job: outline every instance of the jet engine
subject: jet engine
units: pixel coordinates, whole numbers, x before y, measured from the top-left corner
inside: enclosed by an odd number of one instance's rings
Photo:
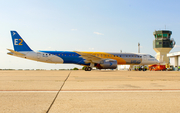
[[[116,69],[117,67],[117,61],[112,59],[104,59],[106,60],[102,60],[99,65],[101,66],[97,67],[99,69]]]

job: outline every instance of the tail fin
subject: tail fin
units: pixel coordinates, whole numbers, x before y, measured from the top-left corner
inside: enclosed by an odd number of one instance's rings
[[[16,31],[11,31],[11,34],[14,48],[15,51],[33,51],[31,49],[21,37]]]

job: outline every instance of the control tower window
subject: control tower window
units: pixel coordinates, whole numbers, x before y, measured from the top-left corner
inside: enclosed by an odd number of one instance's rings
[[[163,38],[167,38],[168,36],[168,34],[163,34]]]
[[[155,38],[157,38],[157,35],[155,35]]]
[[[162,38],[162,34],[157,34],[157,38]]]

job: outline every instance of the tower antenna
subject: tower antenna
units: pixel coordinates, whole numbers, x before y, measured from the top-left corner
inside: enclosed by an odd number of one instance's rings
[[[138,53],[140,53],[140,43],[138,43]]]

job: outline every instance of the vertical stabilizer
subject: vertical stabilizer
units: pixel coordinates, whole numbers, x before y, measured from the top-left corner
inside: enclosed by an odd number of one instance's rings
[[[12,40],[15,52],[16,51],[33,51],[31,49],[21,37],[16,31],[11,31]]]

